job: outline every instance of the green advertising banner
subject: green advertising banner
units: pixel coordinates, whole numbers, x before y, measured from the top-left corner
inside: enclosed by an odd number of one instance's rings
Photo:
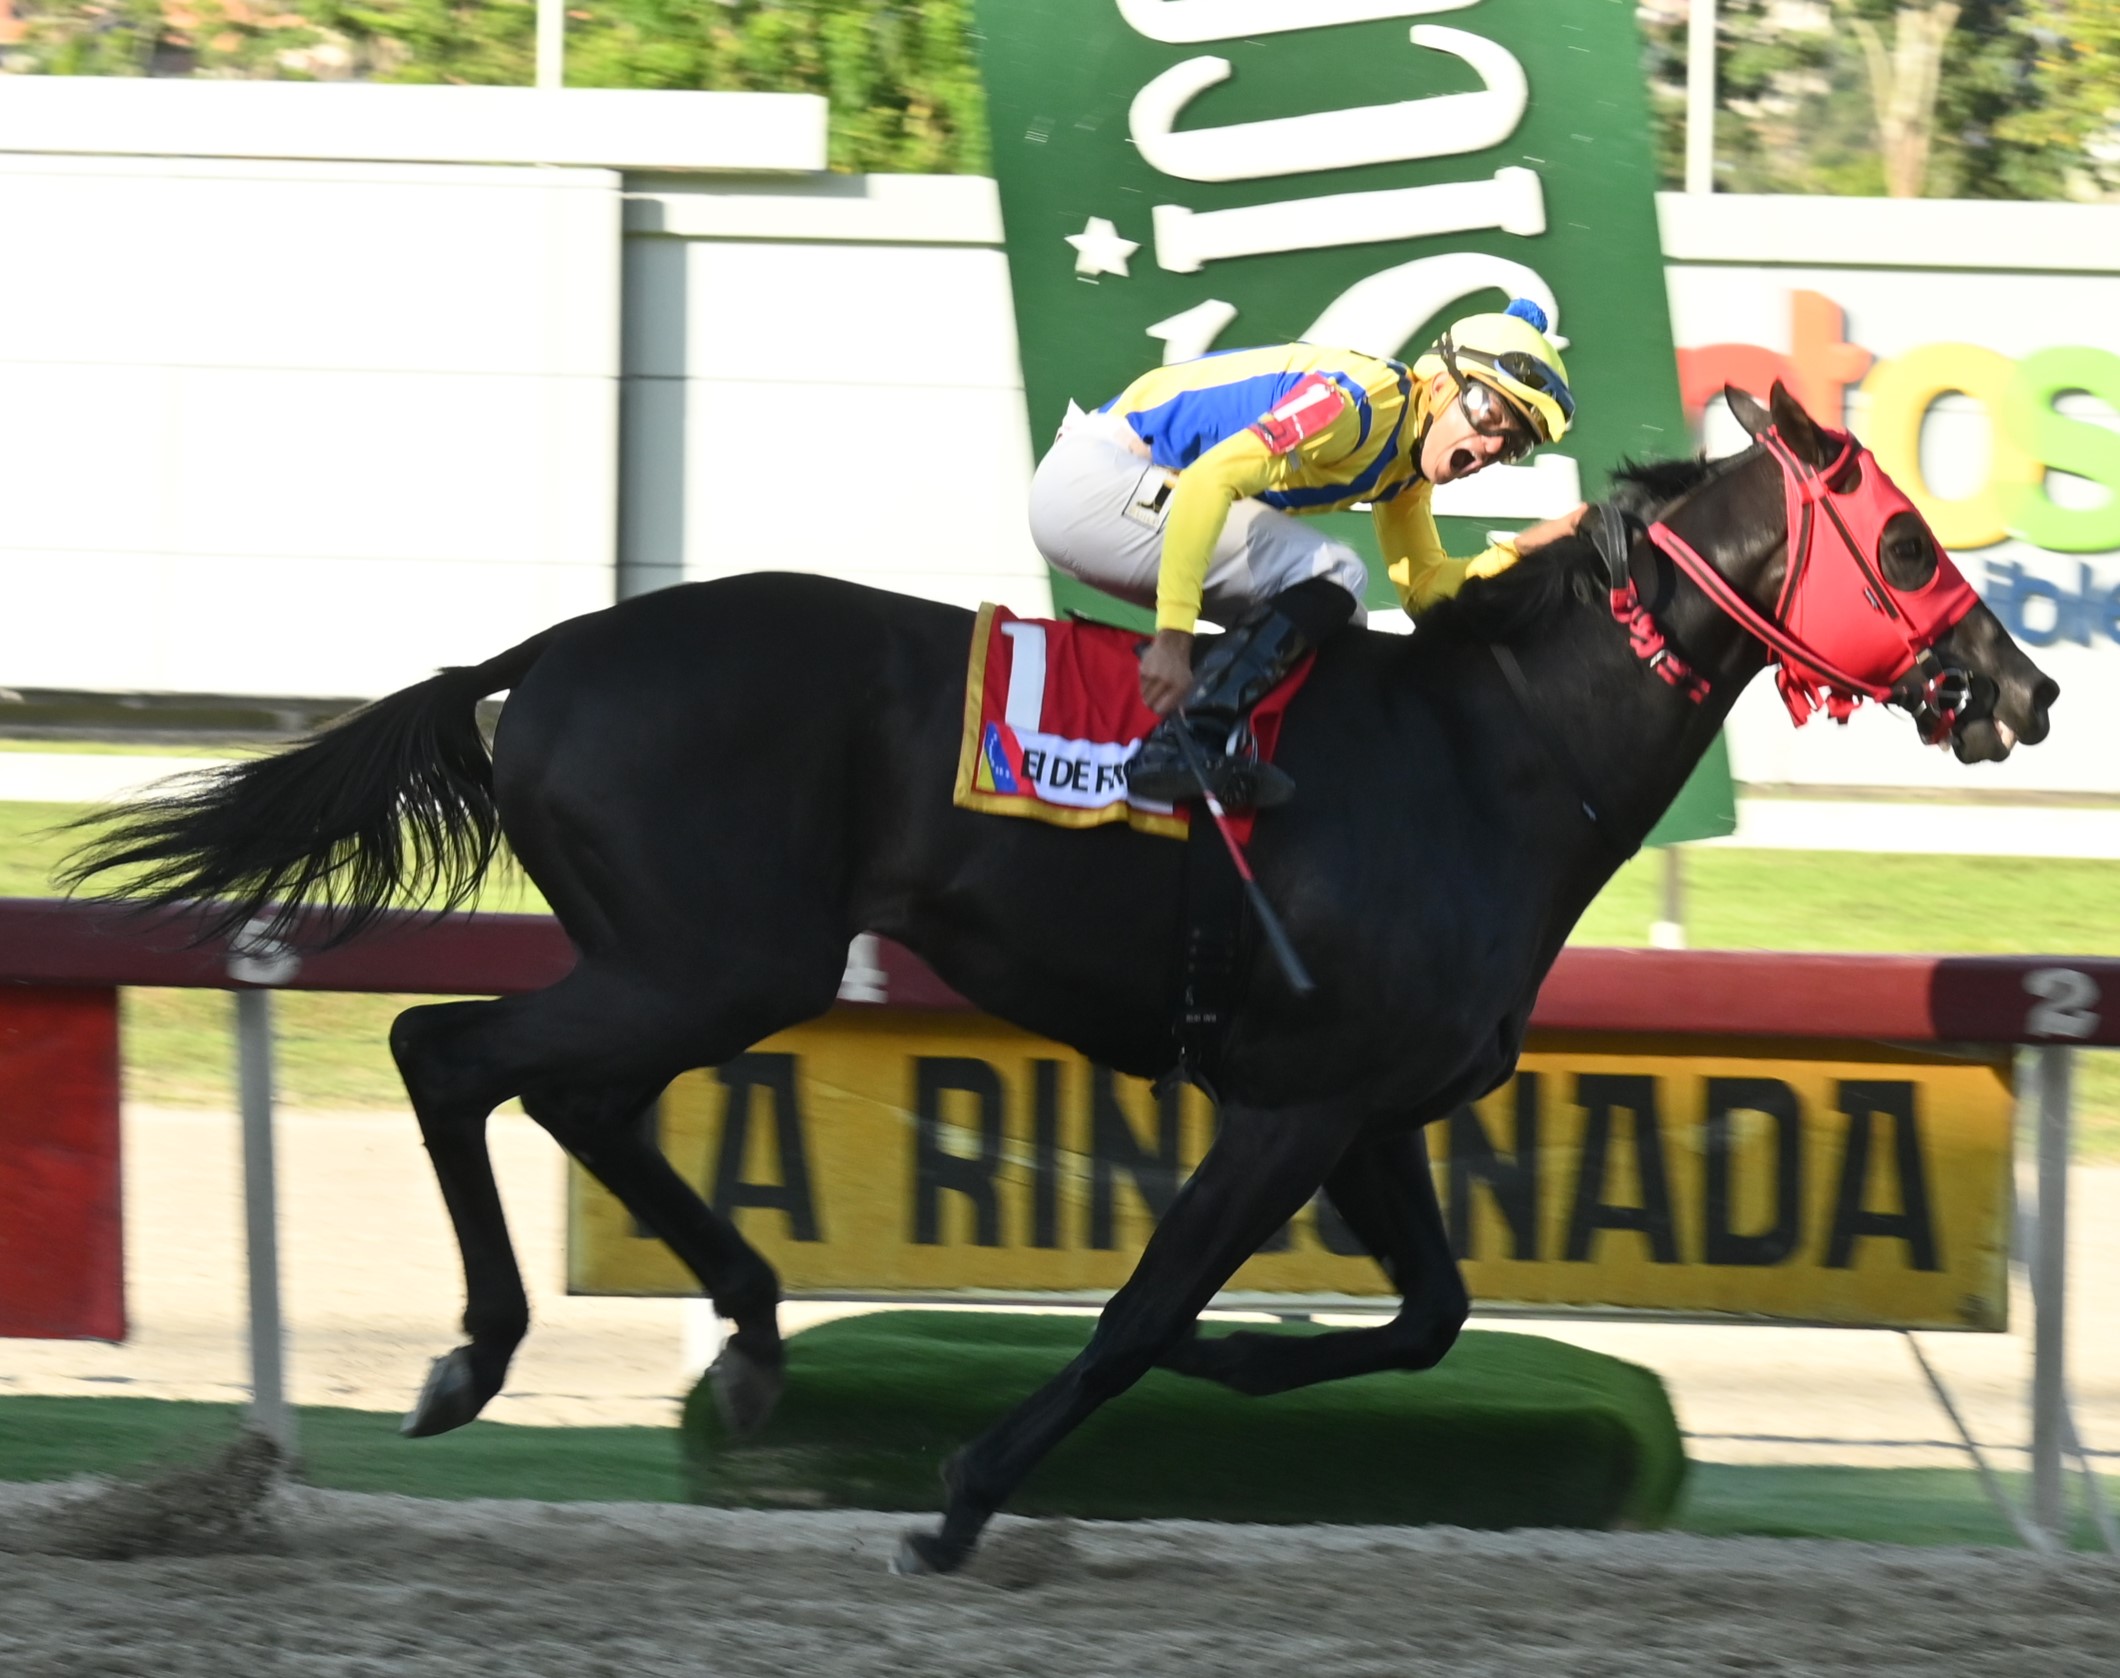
[[[1041,453],[1072,401],[1098,406],[1149,366],[1227,349],[1305,339],[1410,360],[1453,319],[1529,296],[1548,310],[1581,408],[1563,445],[1439,491],[1435,506],[1449,552],[1475,554],[1491,530],[1514,530],[1595,496],[1619,459],[1668,457],[1689,450],[1666,300],[1634,0],[975,0],[1033,440]],[[1719,743],[1651,839],[1652,844],[1729,833],[1736,823],[1726,755]],[[1371,560],[1373,609],[1395,607],[1365,514],[1341,514],[1336,532]],[[1117,603],[1055,572],[1055,606],[1115,615]]]

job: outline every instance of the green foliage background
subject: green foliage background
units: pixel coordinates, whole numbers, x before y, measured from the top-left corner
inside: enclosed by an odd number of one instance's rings
[[[2120,197],[2120,0],[1966,0],[1945,48],[1926,197],[2085,199]],[[1901,0],[1817,0],[1809,26],[1796,26],[1788,0],[1718,0],[1717,188],[1724,191],[1882,195],[1885,188],[1870,91],[1853,26],[1858,19],[1876,25],[1889,42],[1899,13],[1927,9]],[[1667,186],[1682,182],[1687,26],[1685,0],[1652,0],[1641,7],[1647,62],[1659,119],[1659,160]]]
[[[565,72],[567,86],[801,92],[825,95],[831,107],[830,166],[855,172],[982,173],[988,168],[984,108],[965,0],[595,0],[569,7]],[[352,79],[421,84],[526,85],[535,80],[535,0],[283,0],[284,10],[269,0],[14,0],[24,39],[0,52],[0,68],[19,73],[279,79]]]
[[[987,173],[990,165],[969,0],[580,0],[569,8],[566,79],[570,86],[813,92],[828,97],[832,112],[831,166],[844,171]],[[10,0],[24,38],[0,49],[0,71],[73,75],[161,75],[522,85],[534,78],[535,0]],[[1981,198],[2120,198],[2120,0],[1964,0],[1945,57],[1927,195]],[[1718,186],[1729,191],[1876,194],[1884,190],[1872,104],[1852,23],[1862,18],[1889,34],[1897,17],[1927,0],[1719,0]],[[1682,180],[1686,0],[1639,0],[1664,184]]]

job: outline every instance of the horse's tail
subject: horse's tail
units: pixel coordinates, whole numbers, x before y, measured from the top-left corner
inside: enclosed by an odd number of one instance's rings
[[[517,684],[543,652],[550,630],[481,665],[450,668],[348,714],[287,751],[175,777],[144,800],[91,814],[70,825],[97,833],[65,859],[57,878],[69,891],[94,883],[97,895],[150,909],[203,904],[200,939],[228,934],[265,916],[265,937],[287,937],[303,909],[323,909],[326,948],[352,939],[392,907],[455,909],[475,894],[501,843],[491,761],[475,714],[481,697]]]

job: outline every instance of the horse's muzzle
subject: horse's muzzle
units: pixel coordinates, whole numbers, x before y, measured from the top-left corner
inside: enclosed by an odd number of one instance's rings
[[[2059,697],[2059,685],[2026,655],[1987,606],[1977,606],[1936,643],[1936,654],[1946,663],[1969,674],[1966,700],[1949,739],[1955,756],[1962,763],[2001,762],[2019,745],[2038,745],[2050,733],[2050,709]]]

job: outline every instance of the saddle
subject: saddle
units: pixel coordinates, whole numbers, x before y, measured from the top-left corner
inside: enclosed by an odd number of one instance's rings
[[[1137,795],[1129,786],[1128,769],[1159,719],[1139,698],[1137,658],[1144,638],[1139,632],[1096,622],[1020,618],[1003,606],[981,606],[971,643],[960,751],[953,801],[959,807],[1078,829],[1122,822],[1146,833],[1182,840],[1192,829],[1190,808]],[[1271,762],[1287,703],[1307,673],[1307,665],[1282,682],[1251,711],[1248,728],[1261,762]],[[1231,817],[1240,841],[1250,837],[1249,814]]]
[[[1219,835],[1197,806],[1154,801],[1130,792],[1126,771],[1159,718],[1139,698],[1137,658],[1144,637],[1136,631],[1094,621],[1021,619],[1004,607],[988,603],[979,610],[971,645],[954,804],[963,808],[1077,829],[1122,822],[1144,833],[1187,841],[1177,939],[1169,984],[1173,1063],[1158,1088],[1188,1080],[1210,1093],[1226,1045],[1235,998],[1256,954],[1257,934],[1240,880]],[[1309,669],[1307,662],[1257,704],[1248,720],[1260,760],[1270,762],[1288,703]],[[1245,811],[1228,818],[1240,844],[1250,838],[1253,816]]]

